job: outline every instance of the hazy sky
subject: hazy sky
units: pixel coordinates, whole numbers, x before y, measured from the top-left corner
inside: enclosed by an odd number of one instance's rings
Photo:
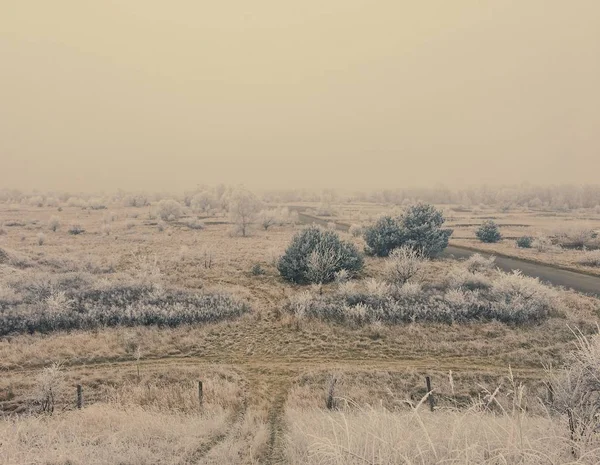
[[[199,183],[244,183],[251,187],[354,187],[358,189],[443,184],[600,182],[600,0],[381,0],[377,1],[341,0],[170,0],[0,0],[0,187],[83,190],[122,188],[160,190],[187,189]]]

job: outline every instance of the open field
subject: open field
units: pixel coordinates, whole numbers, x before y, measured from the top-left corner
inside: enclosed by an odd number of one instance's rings
[[[551,290],[552,305],[541,319],[523,324],[503,323],[495,318],[445,322],[417,319],[394,322],[361,320],[345,323],[297,314],[289,307],[301,294],[310,292],[315,303],[349,290],[336,283],[316,287],[293,285],[282,281],[275,263],[302,224],[274,225],[265,230],[254,224],[248,237],[232,234],[227,218],[217,215],[202,219],[203,229],[188,226],[192,213],[171,222],[157,219],[152,207],[137,208],[109,205],[107,209],[55,208],[0,205],[0,221],[6,234],[0,235],[0,313],[11,316],[11,327],[3,320],[0,351],[1,462],[13,465],[24,463],[109,463],[117,455],[121,463],[397,463],[403,456],[406,463],[482,463],[486,456],[493,463],[542,463],[544,437],[551,436],[559,446],[549,454],[551,463],[596,463],[599,455],[593,448],[573,458],[565,418],[549,414],[543,401],[548,397],[544,366],[564,364],[573,346],[575,327],[585,334],[596,333],[600,301],[568,290]],[[437,300],[454,290],[448,282],[464,265],[449,258],[427,263],[421,281]],[[62,364],[53,415],[40,414],[40,375],[55,362]],[[382,280],[386,269],[382,258],[365,257],[365,268],[356,280],[358,287]],[[427,403],[414,410],[427,393],[424,376],[431,376],[438,411],[426,413]],[[352,211],[331,218],[341,223],[354,222],[363,205],[339,206]],[[223,309],[209,313],[213,300],[203,300],[203,296],[227,296]],[[479,277],[493,284],[506,278],[489,269]],[[75,410],[76,384],[83,385],[84,409]],[[324,408],[333,378],[336,411]],[[340,229],[340,236],[363,249],[363,240]],[[64,306],[73,306],[100,323],[73,316]],[[204,381],[204,407],[198,407],[197,380]],[[406,451],[389,446],[398,436],[406,438]],[[481,410],[498,386],[495,407]],[[59,216],[61,225],[53,232],[48,226],[52,217]],[[71,235],[67,230],[77,222],[85,232]],[[515,395],[521,383],[526,386],[516,408]],[[16,326],[20,313],[28,315],[27,325]],[[473,433],[473,424],[485,425],[478,435]],[[60,325],[43,315],[60,315]],[[447,424],[453,425],[451,436],[444,432]],[[364,216],[380,213],[364,208]],[[364,441],[366,430],[375,435]],[[466,220],[452,217],[451,224]],[[458,227],[456,234],[469,234]],[[124,313],[129,319],[114,319]]]

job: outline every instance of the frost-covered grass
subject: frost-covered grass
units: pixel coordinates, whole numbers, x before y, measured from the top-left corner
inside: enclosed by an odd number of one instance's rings
[[[558,309],[556,302],[557,292],[541,283],[537,279],[526,277],[517,272],[505,273],[493,269],[493,261],[479,257],[475,257],[462,264],[451,269],[448,274],[432,282],[425,283],[406,281],[402,284],[396,280],[391,283],[371,279],[364,282],[351,282],[339,284],[331,293],[320,293],[305,291],[291,297],[287,309],[299,317],[312,317],[344,324],[360,325],[378,322],[396,324],[423,321],[448,323],[475,320],[496,320],[508,323],[520,324],[541,322]],[[397,258],[391,257],[391,264]]]
[[[79,329],[90,329],[109,326],[125,326],[154,325],[172,327],[187,324],[214,322],[239,316],[249,310],[248,304],[232,295],[224,292],[188,292],[180,290],[169,290],[153,284],[145,283],[111,283],[106,285],[98,284],[91,286],[84,282],[78,282],[77,274],[72,274],[71,280],[67,279],[61,282],[35,282],[18,289],[4,285],[0,289],[0,335]]]
[[[584,252],[583,256],[579,259],[578,263],[585,266],[600,267],[600,250],[593,250]]]

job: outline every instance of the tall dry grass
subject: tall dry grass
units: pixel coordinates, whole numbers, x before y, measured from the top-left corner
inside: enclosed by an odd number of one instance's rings
[[[287,417],[289,428],[287,455],[290,464],[323,465],[405,464],[410,465],[442,464],[455,465],[507,464],[537,465],[542,464],[596,464],[600,462],[600,444],[572,443],[565,421],[547,416],[530,416],[521,411],[492,414],[476,409],[463,412],[449,410],[432,413],[418,409],[408,413],[391,411],[380,408],[362,408],[357,410],[337,412],[288,410]]]

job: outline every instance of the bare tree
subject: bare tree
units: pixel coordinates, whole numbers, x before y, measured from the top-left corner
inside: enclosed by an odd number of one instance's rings
[[[231,222],[236,226],[237,232],[246,237],[250,225],[255,221],[257,214],[261,207],[261,203],[257,196],[247,189],[239,188],[233,192],[229,201],[229,214]]]

